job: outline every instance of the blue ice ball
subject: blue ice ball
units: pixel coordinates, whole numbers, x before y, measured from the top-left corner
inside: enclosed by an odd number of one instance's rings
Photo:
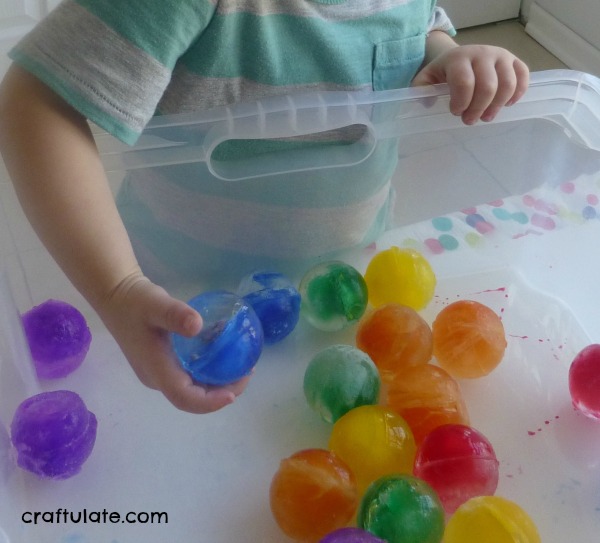
[[[247,301],[233,293],[219,290],[205,292],[191,299],[188,304],[200,314],[203,320],[203,326],[200,332],[191,338],[176,334],[172,336],[173,348],[182,366],[196,382],[212,385],[225,385],[236,381],[249,374],[259,359],[263,345],[263,332],[261,323],[256,313]]]
[[[279,342],[289,335],[294,329],[299,321],[301,301],[300,294],[289,279],[280,273],[272,271],[259,271],[247,275],[240,283],[237,292],[247,302],[252,306],[261,321],[264,333],[265,344],[273,344]]]

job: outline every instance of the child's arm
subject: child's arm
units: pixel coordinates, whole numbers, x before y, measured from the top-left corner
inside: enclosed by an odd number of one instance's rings
[[[231,403],[246,385],[247,378],[229,387],[211,388],[194,385],[190,377],[180,368],[171,351],[168,332],[173,331],[186,335],[197,333],[203,325],[200,316],[186,304],[171,297],[161,288],[153,284],[142,275],[113,199],[91,132],[85,119],[46,86],[17,66],[12,66],[0,88],[0,148],[25,213],[44,244],[71,281],[98,313],[118,343],[138,377],[148,387],[160,390],[177,408],[196,413],[213,411]]]
[[[486,45],[469,45],[459,46],[446,32],[432,31],[427,39],[425,64],[413,80],[413,86],[441,83],[448,83],[450,91],[450,109],[453,114],[460,115],[466,124],[473,124],[479,120],[491,121],[503,106],[511,105],[521,98],[528,86],[529,71],[525,63],[505,49]]]

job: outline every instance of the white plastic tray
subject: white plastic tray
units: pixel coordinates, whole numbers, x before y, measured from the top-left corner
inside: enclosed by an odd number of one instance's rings
[[[423,313],[430,322],[443,305],[459,298],[477,299],[501,313],[509,339],[505,362],[487,378],[461,383],[473,423],[492,441],[500,459],[500,494],[521,504],[537,523],[544,543],[591,543],[600,533],[600,426],[573,412],[566,384],[570,361],[581,348],[600,339],[598,280],[600,219],[582,217],[583,206],[599,209],[594,197],[600,190],[600,106],[598,81],[582,74],[562,73],[539,74],[523,103],[505,110],[498,122],[466,129],[447,113],[447,98],[441,89],[406,90],[389,96],[400,101],[406,134],[393,134],[400,138],[396,226],[378,241],[379,250],[393,244],[428,249],[428,241],[452,237],[457,247],[425,252],[440,280],[435,299]],[[167,541],[282,543],[287,541],[273,521],[268,506],[268,487],[281,459],[304,447],[326,447],[330,428],[307,407],[302,390],[303,372],[313,353],[332,343],[353,343],[354,329],[334,334],[315,332],[304,321],[284,343],[267,349],[248,388],[234,405],[206,417],[177,412],[160,394],[142,387],[97,317],[66,280],[30,230],[8,185],[0,183],[0,252],[4,272],[0,284],[0,543],[160,543]],[[67,388],[79,392],[99,420],[97,447],[79,475],[66,481],[42,481],[15,467],[6,432],[18,402],[41,389]],[[87,359],[77,371],[63,380],[39,384],[32,376],[18,322],[18,313],[49,298],[63,299],[83,310],[95,336]],[[29,512],[55,513],[60,510],[121,514],[166,512],[169,523],[109,523],[22,522]],[[466,226],[467,207],[499,198],[506,198],[503,206],[479,206],[476,211],[495,223],[495,231],[482,233]],[[113,155],[114,164],[142,167],[149,155],[162,162],[164,141],[155,139],[147,154]],[[543,193],[527,204],[516,196],[541,185],[548,186],[548,196],[563,196],[566,203],[549,210],[535,208],[550,200]],[[362,272],[376,248],[368,248],[346,256]],[[447,232],[431,219],[450,212],[458,230]],[[282,109],[270,117],[260,113],[258,120],[294,119]],[[591,193],[568,193],[569,183],[591,188]],[[547,231],[536,223],[538,216],[557,225]],[[386,124],[374,126],[372,133],[379,136]],[[516,221],[525,208],[528,224]],[[258,121],[250,110],[244,122]],[[196,293],[181,289],[182,299]],[[310,107],[317,119],[324,111]],[[356,112],[370,107],[358,104]]]
[[[51,387],[63,386],[78,391],[99,418],[97,447],[79,475],[67,481],[41,481],[6,462],[2,465],[0,522],[8,543],[72,543],[189,541],[228,543],[232,541],[286,542],[272,520],[268,504],[268,486],[280,459],[304,447],[326,447],[329,429],[306,405],[302,391],[303,370],[312,355],[327,344],[353,341],[353,329],[332,335],[313,331],[304,321],[285,343],[267,350],[246,393],[233,405],[211,416],[194,416],[175,411],[157,394],[140,387],[110,338],[97,328],[89,358],[76,373]],[[576,262],[572,231],[565,230],[542,237],[527,237],[493,249],[449,253],[430,258],[440,282],[435,298],[422,314],[431,322],[442,306],[462,297],[484,302],[502,315],[509,344],[503,363],[488,377],[461,383],[474,426],[491,439],[500,460],[499,494],[519,502],[535,520],[545,543],[589,542],[592,534],[600,533],[598,502],[600,426],[577,414],[571,406],[567,383],[568,366],[575,354],[595,337],[600,337],[600,326],[590,305],[594,292],[586,300],[568,299],[576,276],[579,285],[595,281],[592,261],[585,271]],[[141,512],[167,512],[169,524],[24,524],[20,518],[24,512],[56,511],[60,508],[76,511]],[[29,387],[3,357],[1,392],[16,401]],[[578,248],[592,245],[600,233],[600,222],[577,229]],[[403,242],[404,234],[398,230],[381,241],[380,248]],[[366,251],[354,262],[361,270],[371,255]],[[0,417],[6,425],[10,414],[5,403]],[[515,261],[507,265],[507,254]]]

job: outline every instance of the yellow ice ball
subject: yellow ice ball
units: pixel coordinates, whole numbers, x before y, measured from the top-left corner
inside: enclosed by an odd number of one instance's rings
[[[411,249],[404,249],[394,246],[382,251],[375,255],[368,265],[364,277],[369,291],[369,302],[375,307],[388,303],[396,303],[408,306],[416,310],[425,308],[433,297],[436,285],[436,277],[429,263],[418,251]]]
[[[329,448],[348,465],[356,478],[358,488],[362,492],[374,481],[380,477],[395,473],[411,474],[416,453],[416,446],[413,434],[407,422],[399,415],[389,408],[379,405],[363,405],[350,410],[335,422],[330,437]]]
[[[499,496],[483,496],[472,498],[459,507],[448,522],[444,536],[444,543],[471,543],[475,542],[498,543],[541,543],[541,538],[533,521],[523,509],[515,503]]]

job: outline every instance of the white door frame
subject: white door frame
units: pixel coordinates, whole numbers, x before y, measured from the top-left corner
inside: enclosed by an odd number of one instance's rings
[[[446,10],[456,28],[462,28],[495,22],[504,20],[518,18],[521,7],[521,0],[438,0],[438,5]]]

